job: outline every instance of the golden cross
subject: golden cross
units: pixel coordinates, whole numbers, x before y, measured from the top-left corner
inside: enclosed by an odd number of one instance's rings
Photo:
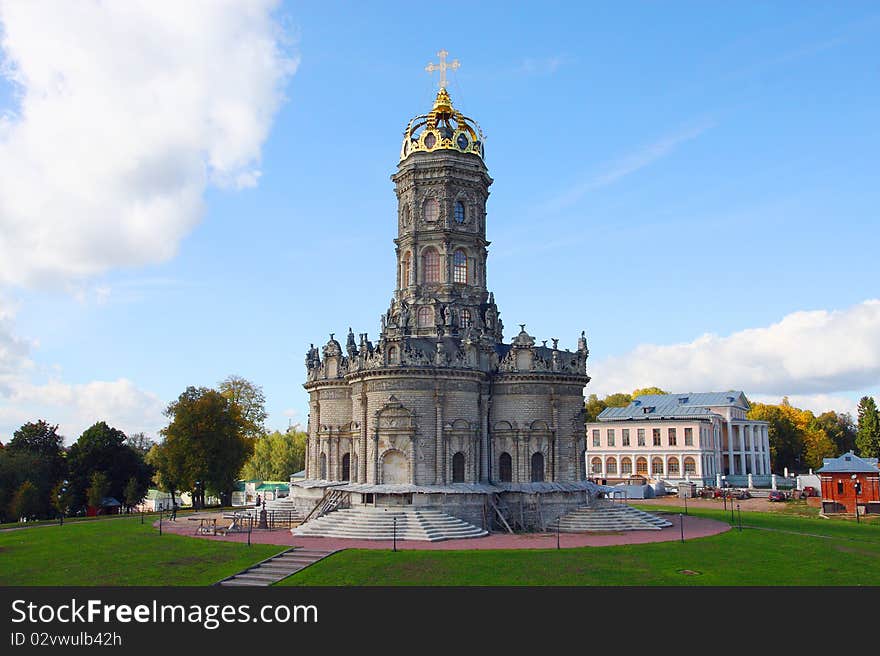
[[[452,70],[457,70],[460,66],[460,62],[456,59],[449,63],[446,62],[446,58],[449,54],[445,49],[438,52],[437,56],[441,59],[439,64],[430,63],[426,66],[425,70],[430,73],[437,71],[440,73],[439,87],[442,89],[446,88],[447,81],[446,74],[447,69]]]

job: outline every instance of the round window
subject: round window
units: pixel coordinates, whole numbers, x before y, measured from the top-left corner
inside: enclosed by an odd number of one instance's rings
[[[465,134],[459,134],[457,139],[457,143],[458,147],[462,150],[466,150],[469,144],[469,140]]]
[[[434,147],[436,143],[436,136],[432,132],[427,134],[424,141],[426,148],[430,149]]]

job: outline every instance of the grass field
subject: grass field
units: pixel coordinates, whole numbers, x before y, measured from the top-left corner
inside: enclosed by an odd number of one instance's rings
[[[720,535],[687,541],[624,546],[554,550],[487,551],[398,551],[349,550],[334,555],[279,583],[287,585],[676,585],[880,585],[880,525],[790,516],[785,513],[743,512],[744,531],[733,530]],[[690,514],[722,520],[730,516],[722,511],[700,510]],[[655,506],[649,509],[655,512],[662,510]]]
[[[64,526],[37,527],[0,533],[0,585],[57,585],[80,586],[107,585],[140,585],[151,586],[174,585],[209,585],[254,563],[281,551],[281,547],[270,545],[246,545],[239,543],[212,541],[167,534],[160,536],[148,521],[142,526],[138,517],[93,521],[65,522]]]

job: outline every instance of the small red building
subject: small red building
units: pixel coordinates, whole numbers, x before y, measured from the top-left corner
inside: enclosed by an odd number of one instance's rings
[[[860,513],[880,513],[880,471],[877,458],[860,458],[851,451],[837,458],[827,458],[823,460],[823,467],[816,471],[821,480],[822,507],[824,513],[840,512],[855,513],[857,505]]]

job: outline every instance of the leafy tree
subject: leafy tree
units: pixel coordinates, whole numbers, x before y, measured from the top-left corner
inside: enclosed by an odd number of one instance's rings
[[[624,393],[614,393],[605,397],[604,402],[607,407],[625,407],[631,403],[633,397],[631,395]]]
[[[301,470],[304,466],[305,458],[306,433],[299,431],[289,431],[285,433],[275,431],[255,441],[253,454],[246,463],[242,471],[241,477],[247,479],[270,480],[288,480],[291,474]]]
[[[40,497],[38,489],[30,481],[26,480],[19,486],[12,499],[10,507],[10,513],[13,518],[29,520],[36,517],[41,508]]]
[[[100,470],[92,473],[90,479],[90,484],[86,491],[86,501],[89,506],[95,508],[97,513],[100,513],[104,499],[109,495],[110,487],[110,482],[106,474]]]
[[[138,432],[132,434],[127,437],[125,443],[141,456],[141,458],[145,458],[146,455],[156,443],[143,432]]]
[[[635,399],[640,396],[649,395],[665,395],[670,393],[665,391],[658,387],[648,387],[644,388],[640,388],[633,391],[631,395],[631,399]]]
[[[59,481],[53,489],[51,495],[51,502],[53,507],[59,515],[67,515],[71,509],[72,503],[72,496],[69,489],[69,481]]]
[[[607,406],[603,401],[599,400],[597,394],[590,394],[585,404],[586,420],[588,422],[594,422],[597,420],[598,416]]]
[[[165,484],[192,491],[194,506],[203,506],[205,491],[216,493],[224,504],[229,504],[234,485],[244,464],[253,451],[253,441],[244,435],[241,414],[232,402],[217,391],[205,388],[188,387],[164,412],[172,421],[162,431],[164,440],[157,455],[159,470]]]
[[[835,453],[832,455],[839,455],[855,449],[856,427],[852,417],[849,413],[837,413],[833,411],[827,411],[815,418],[813,426],[822,430],[826,433],[833,443],[835,447]]]
[[[143,481],[133,476],[132,476],[127,483],[123,491],[124,501],[127,511],[130,512],[132,507],[140,503],[146,496],[147,489]]]
[[[860,399],[857,410],[858,418],[858,426],[856,440],[856,445],[861,456],[871,458],[880,457],[880,417],[875,401],[872,397],[866,396]]]
[[[51,492],[56,483],[66,474],[66,463],[63,448],[63,438],[57,434],[57,427],[41,421],[26,423],[14,432],[12,440],[0,452],[0,516],[7,518],[7,513],[11,508],[12,499],[22,484],[27,481],[36,489],[37,507],[32,516],[49,518],[52,514]],[[11,513],[8,518],[19,519]]]
[[[248,438],[255,439],[266,434],[265,421],[268,415],[265,410],[265,398],[261,387],[239,376],[231,375],[219,384],[219,392],[230,401],[240,414],[243,434]]]
[[[135,476],[145,489],[152,477],[152,469],[134,449],[126,443],[127,439],[123,432],[106,424],[102,420],[84,431],[75,444],[71,446],[68,458],[70,486],[75,505],[82,505],[86,503],[86,491],[90,484],[90,478],[94,472],[104,472],[108,481],[107,495],[121,500],[124,496],[124,489],[129,479]]]

